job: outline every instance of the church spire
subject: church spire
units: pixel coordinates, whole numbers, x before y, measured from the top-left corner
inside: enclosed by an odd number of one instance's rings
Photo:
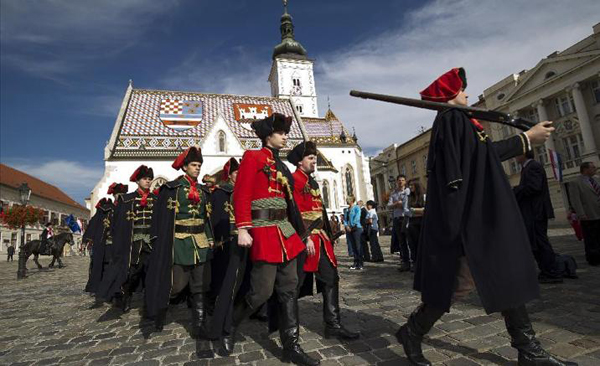
[[[291,56],[295,58],[306,58],[307,52],[305,48],[298,42],[294,38],[294,26],[292,21],[292,17],[287,11],[288,0],[283,0],[284,9],[284,13],[281,17],[281,23],[280,27],[281,35],[281,42],[274,49],[272,58],[274,59],[281,55]]]

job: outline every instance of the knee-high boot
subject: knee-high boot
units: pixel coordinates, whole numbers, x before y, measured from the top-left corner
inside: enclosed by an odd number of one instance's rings
[[[193,334],[195,338],[202,338],[206,337],[206,321],[205,298],[205,293],[197,293],[192,296],[192,303],[191,312],[192,326]]]
[[[504,317],[507,330],[511,338],[511,345],[518,350],[518,366],[576,366],[577,364],[573,362],[559,360],[547,353],[541,346],[539,342],[536,338],[525,306],[523,305],[516,308],[501,312]]]
[[[401,327],[396,334],[396,337],[403,346],[405,353],[412,365],[419,366],[430,366],[431,362],[426,359],[423,355],[421,345],[424,335],[429,332],[437,320],[441,318],[445,311],[431,307],[425,304],[421,304],[410,316],[406,324]]]
[[[235,335],[240,324],[256,310],[249,304],[245,298],[236,302],[233,309],[232,318],[232,323],[230,331],[223,334],[221,338],[221,348],[222,352],[226,355],[230,355],[233,351],[235,346]]]
[[[279,303],[279,328],[280,336],[283,348],[283,362],[291,362],[297,365],[316,366],[320,364],[320,361],[312,358],[303,351],[299,344],[299,332],[298,309],[297,299],[294,295]]]
[[[336,281],[333,286],[325,285],[322,293],[323,297],[323,314],[325,326],[325,330],[324,332],[325,338],[337,337],[341,339],[351,340],[359,338],[359,333],[349,331],[341,325],[341,320],[339,304],[339,283]]]

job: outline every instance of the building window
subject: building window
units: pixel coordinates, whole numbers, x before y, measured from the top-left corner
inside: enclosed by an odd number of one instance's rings
[[[538,121],[539,123],[539,117],[538,113],[536,109],[531,109],[525,112],[525,118],[537,123]]]
[[[417,174],[417,164],[415,160],[412,160],[411,163],[412,170],[412,174],[415,175]]]
[[[226,151],[226,136],[225,132],[221,131],[219,131],[218,136],[218,151],[221,153],[225,153]]]
[[[58,214],[54,212],[51,213],[50,222],[55,226],[57,226],[59,221]]]
[[[33,234],[26,234],[26,242],[30,242],[31,240],[31,235]]]
[[[298,104],[300,105],[296,105],[296,109],[299,113],[303,113],[303,109],[302,105]]]
[[[571,168],[580,165],[581,155],[584,149],[583,139],[581,134],[575,134],[562,139],[563,144],[566,154],[567,168]]]
[[[327,180],[324,180],[323,183],[322,190],[323,206],[326,208],[324,209],[328,209],[330,208],[329,189],[329,185]]]
[[[596,81],[593,81],[591,85],[593,96],[594,94],[594,99],[596,104],[600,103],[600,82]]]
[[[543,144],[542,146],[535,147],[534,152],[535,150],[535,155],[537,159],[537,161],[541,163],[542,165],[546,165],[548,162],[548,157],[546,148]]]
[[[556,75],[556,72],[552,71],[550,71],[545,74],[545,79],[548,79]]]
[[[401,168],[400,174],[406,176],[406,166],[403,164]]]
[[[519,173],[521,169],[521,165],[517,163],[518,162],[514,159],[511,159],[509,162],[510,174],[513,175]]]
[[[427,170],[427,155],[423,155],[423,167],[426,172]]]
[[[293,79],[293,84],[295,87],[299,87],[301,86],[300,81],[300,79],[296,78]]]
[[[575,112],[574,103],[572,97],[573,96],[563,96],[562,97],[558,97],[555,101],[556,109],[561,118],[562,117],[563,117],[574,112]]]

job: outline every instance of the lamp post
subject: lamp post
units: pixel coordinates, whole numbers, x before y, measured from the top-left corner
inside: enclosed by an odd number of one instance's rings
[[[19,251],[19,258],[17,275],[17,279],[22,279],[26,277],[26,255],[24,247],[25,243],[25,224],[23,221],[21,228],[21,243]],[[31,189],[28,187],[27,183],[23,183],[18,187],[20,198],[21,203],[25,208],[29,201],[31,193]]]

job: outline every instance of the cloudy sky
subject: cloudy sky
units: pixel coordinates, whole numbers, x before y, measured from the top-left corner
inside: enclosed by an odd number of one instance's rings
[[[1,0],[0,5],[1,86],[0,113],[0,161],[57,185],[80,202],[86,197],[103,172],[103,149],[112,129],[128,80],[132,79],[135,87],[269,96],[270,90],[267,80],[272,49],[280,40],[279,23],[282,7],[280,0],[237,0],[233,1],[173,0]],[[321,115],[326,111],[328,95],[334,112],[350,128],[355,127],[361,146],[370,155],[393,143],[401,143],[413,137],[420,126],[430,127],[433,115],[429,112],[370,101],[360,101],[347,96],[350,88],[413,97],[437,76],[453,66],[465,66],[469,77],[469,92],[472,102],[487,87],[512,73],[533,67],[539,60],[557,50],[562,50],[592,33],[592,26],[600,21],[600,3],[596,0],[507,0],[501,1],[461,0],[446,1],[380,0],[290,0],[289,9],[294,18],[296,39],[301,42],[314,60]]]

